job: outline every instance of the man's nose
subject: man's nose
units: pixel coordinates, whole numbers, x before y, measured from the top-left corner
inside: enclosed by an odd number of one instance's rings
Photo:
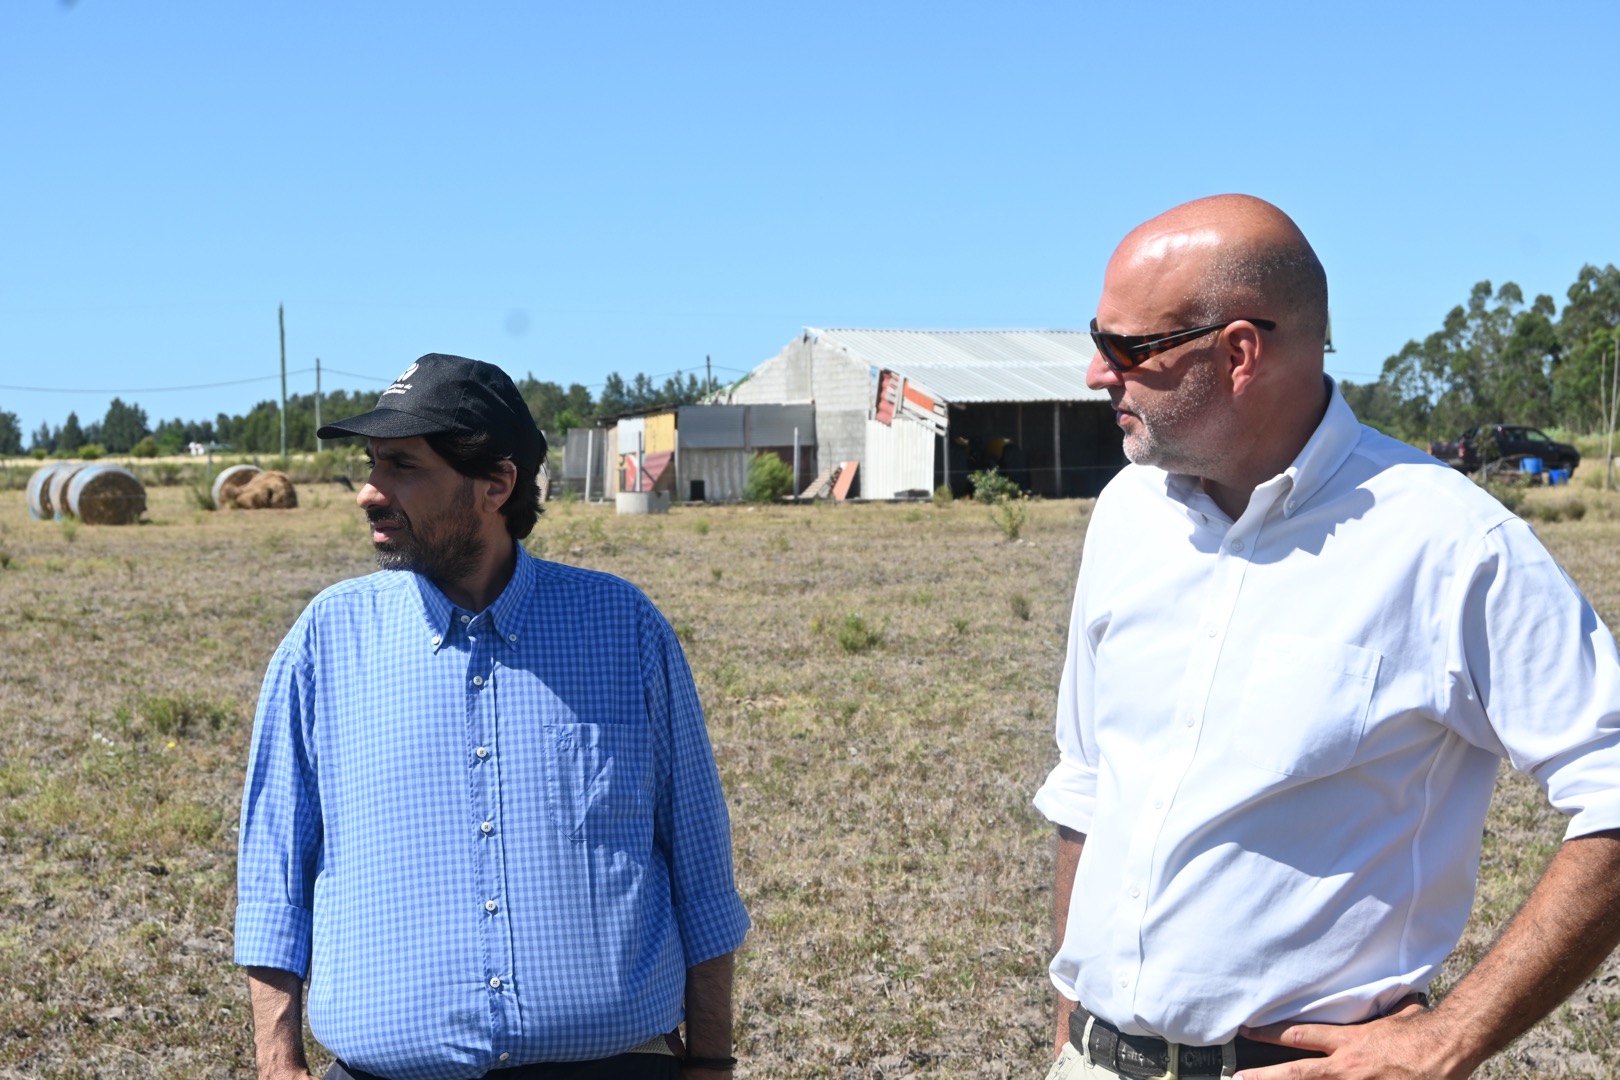
[[[356,497],[357,504],[364,509],[387,507],[389,499],[369,480],[360,487]]]
[[[1123,384],[1122,376],[1108,365],[1100,352],[1093,355],[1087,369],[1086,382],[1088,387],[1093,390],[1100,390]]]

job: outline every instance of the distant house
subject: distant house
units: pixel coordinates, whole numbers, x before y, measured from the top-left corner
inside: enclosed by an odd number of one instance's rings
[[[1063,330],[943,331],[808,328],[724,395],[728,404],[813,404],[815,437],[821,467],[858,461],[858,494],[866,499],[926,494],[945,484],[958,494],[969,493],[968,473],[996,466],[1030,492],[1051,497],[1093,496],[1126,462],[1107,393],[1087,388],[1084,374],[1096,350],[1087,332]]]

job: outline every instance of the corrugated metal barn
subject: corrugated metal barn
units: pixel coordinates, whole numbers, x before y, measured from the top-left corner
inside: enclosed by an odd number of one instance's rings
[[[620,418],[607,430],[608,458],[613,463],[608,480],[608,495],[618,491],[669,491],[674,501],[733,501],[743,499],[750,460],[756,452],[773,453],[792,466],[796,433],[801,483],[808,483],[816,471],[815,410],[809,405],[685,405]]]
[[[1094,496],[1125,462],[1107,394],[1085,386],[1085,372],[1096,349],[1085,331],[935,331],[809,328],[729,391],[730,403],[802,403],[815,405],[816,440],[822,465],[859,461],[858,493],[866,499],[926,494],[945,483],[958,495],[968,493],[967,473],[995,466],[1032,493],[1050,497]]]

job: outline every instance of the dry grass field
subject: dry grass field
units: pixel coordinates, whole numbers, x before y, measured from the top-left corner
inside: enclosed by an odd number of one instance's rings
[[[618,518],[609,509],[554,503],[531,541],[537,555],[619,573],[643,587],[674,623],[690,654],[732,808],[739,881],[756,925],[739,959],[739,1078],[1038,1077],[1048,1054],[1051,831],[1028,804],[1053,757],[1049,717],[1089,502],[1032,503],[1021,543],[1007,543],[978,505],[678,508],[664,517]],[[371,570],[370,547],[348,491],[306,483],[297,511],[201,512],[185,487],[151,488],[149,523],[123,529],[31,522],[19,491],[0,493],[0,1078],[241,1077],[252,1075],[245,982],[230,960],[235,824],[252,709],[264,663],[304,602],[332,581]],[[1562,826],[1530,785],[1508,781],[1492,810],[1476,919],[1449,978],[1486,945],[1555,848]],[[1620,967],[1613,961],[1562,1010],[1485,1069],[1488,1076],[1617,1076]],[[1537,525],[1612,626],[1620,619],[1620,498],[1582,489],[1585,517]],[[1535,491],[1530,508],[1569,497]]]

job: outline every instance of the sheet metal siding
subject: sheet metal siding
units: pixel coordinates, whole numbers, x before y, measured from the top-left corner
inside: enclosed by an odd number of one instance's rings
[[[604,485],[608,470],[606,464],[610,452],[604,429],[572,428],[567,434],[562,457],[563,480],[567,486],[583,494],[588,465],[594,473],[591,480],[591,492],[593,497],[601,497],[605,491]],[[594,437],[594,460],[589,446]]]
[[[674,498],[682,502],[690,499],[691,481],[700,480],[705,484],[705,501],[716,502],[740,501],[744,497],[750,454],[740,449],[691,448],[685,444],[683,431],[683,441],[678,460],[678,475]]]
[[[840,346],[872,367],[896,371],[948,403],[1108,400],[1106,391],[1093,391],[1085,385],[1085,374],[1096,348],[1085,331],[933,331],[830,329],[811,331],[823,347]]]
[[[755,405],[750,407],[748,418],[750,445],[756,447],[792,447],[794,443],[794,429],[798,429],[800,446],[812,444],[815,438],[815,407],[810,405]]]
[[[677,425],[681,452],[698,449],[739,448],[743,446],[745,405],[695,405],[681,407],[678,411]]]
[[[893,424],[886,425],[872,419],[866,423],[866,448],[860,476],[860,493],[862,498],[877,499],[893,498],[898,491],[917,490],[930,493],[933,489],[935,442],[937,437],[929,426],[903,417],[897,417]]]
[[[675,449],[676,427],[676,414],[673,410],[665,413],[650,415],[643,418],[646,440],[645,453],[672,453]]]

